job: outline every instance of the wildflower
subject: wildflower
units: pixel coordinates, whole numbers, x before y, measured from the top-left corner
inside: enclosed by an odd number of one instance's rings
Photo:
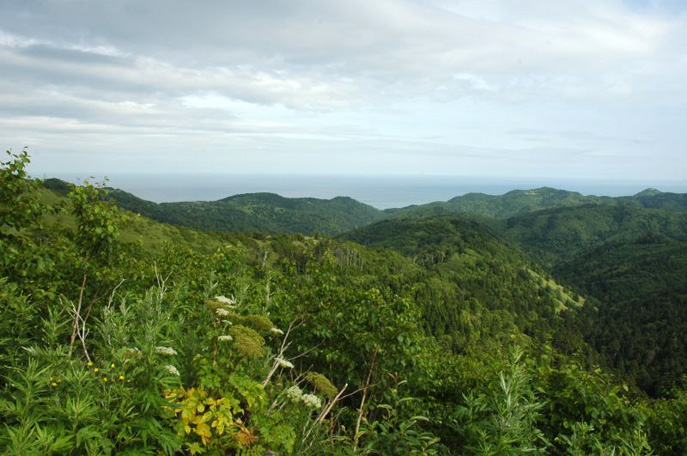
[[[286,395],[291,401],[296,402],[303,399],[303,393],[302,391],[298,386],[294,385],[293,385],[286,390]]]
[[[180,373],[176,367],[172,365],[166,365],[165,368],[169,373],[176,376],[180,376]]]
[[[225,317],[231,314],[230,313],[228,310],[227,310],[223,308],[217,308],[215,311],[218,317]]]
[[[122,375],[120,375],[119,378],[120,381],[124,381],[125,377]]]
[[[306,394],[302,396],[302,400],[305,404],[307,406],[311,408],[317,409],[321,408],[322,404],[320,398],[315,395],[311,394]]]
[[[270,330],[270,332],[272,335],[279,336],[284,335],[284,333],[281,329],[274,327],[273,326]]]
[[[99,371],[99,368],[95,367],[93,371],[96,373],[100,372]]]
[[[87,361],[87,366],[90,367],[94,366],[93,365],[93,362],[89,361],[88,363]]]
[[[108,381],[107,377],[103,377],[102,380],[103,382],[107,382]]]
[[[172,356],[177,354],[176,350],[170,347],[159,346],[155,348],[155,352],[159,354]]]
[[[337,395],[338,391],[337,387],[332,384],[330,380],[323,375],[316,372],[309,372],[306,376],[306,381],[315,387],[316,391],[326,397],[333,398]]]
[[[113,362],[110,366],[110,368],[113,368],[111,369],[115,368],[115,364]]]
[[[232,348],[236,349],[241,355],[254,358],[263,356],[265,351],[264,348],[265,341],[259,333],[252,329],[241,325],[235,325],[228,329],[235,342],[232,346]]]
[[[236,301],[234,297],[228,298],[222,295],[218,295],[220,296],[214,296],[216,297],[214,299],[218,302],[232,306],[236,304]]]
[[[57,385],[57,383],[56,382],[52,382],[51,385],[52,387],[56,387]]]
[[[234,338],[230,335],[222,335],[218,337],[219,342],[220,341],[232,341],[233,339]]]
[[[275,360],[278,365],[283,368],[291,369],[295,367],[294,366],[291,362],[280,357],[277,357]]]

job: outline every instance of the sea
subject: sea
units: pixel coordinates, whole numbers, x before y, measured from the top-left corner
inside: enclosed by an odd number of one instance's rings
[[[625,180],[577,179],[476,176],[432,176],[428,175],[398,176],[284,175],[175,174],[128,174],[109,174],[107,185],[124,190],[146,200],[158,202],[197,201],[212,201],[238,194],[258,192],[271,192],[286,197],[311,197],[328,199],[339,196],[347,196],[380,209],[395,208],[437,201],[443,201],[472,192],[500,195],[515,189],[526,190],[545,186],[599,196],[623,196],[635,194],[647,188],[653,188],[668,192],[687,193],[687,181],[674,181],[654,182]],[[37,178],[56,177],[77,184],[90,177],[74,174],[44,174]],[[104,178],[96,176],[90,181],[100,181]]]

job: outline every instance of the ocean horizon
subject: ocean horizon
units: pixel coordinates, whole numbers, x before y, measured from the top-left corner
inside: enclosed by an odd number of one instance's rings
[[[261,192],[275,193],[285,197],[307,197],[329,199],[339,196],[347,196],[380,209],[397,208],[438,201],[444,201],[469,193],[482,193],[500,195],[511,191],[547,187],[579,192],[586,195],[607,196],[624,196],[633,195],[647,188],[655,188],[661,191],[682,193],[687,192],[687,182],[681,181],[657,182],[630,180],[535,178],[513,178],[486,176],[406,176],[274,175],[188,174],[160,174],[114,173],[107,175],[107,186],[121,189],[146,200],[157,202],[200,201],[212,201],[239,194]],[[56,177],[72,183],[82,182],[86,179],[98,182],[104,180],[104,176],[69,173],[34,173],[34,177],[43,178]]]

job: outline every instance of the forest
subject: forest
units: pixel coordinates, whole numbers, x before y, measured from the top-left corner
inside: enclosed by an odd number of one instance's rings
[[[7,154],[0,171],[0,453],[10,455],[520,455],[687,455],[687,309],[687,214],[684,195],[651,191],[624,198],[596,198],[550,189],[510,193],[499,198],[472,194],[446,202],[382,212],[349,198],[292,200],[268,194],[242,195],[212,203],[154,204],[95,182],[74,186],[55,180],[34,180],[27,175],[28,153]]]

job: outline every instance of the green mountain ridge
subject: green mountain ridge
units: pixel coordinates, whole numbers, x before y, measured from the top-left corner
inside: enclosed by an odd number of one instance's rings
[[[399,208],[380,210],[345,196],[336,197],[328,200],[313,198],[288,198],[272,193],[252,193],[229,196],[216,201],[157,203],[144,200],[120,189],[111,189],[110,196],[119,206],[161,222],[177,224],[204,230],[236,232],[244,231],[336,235],[387,218],[422,218],[448,214],[463,213],[489,224],[489,219],[504,219],[517,215],[546,209],[592,205],[626,206],[669,210],[677,212],[687,212],[687,194],[666,193],[647,189],[633,196],[621,197],[600,197],[546,187],[528,190],[514,190],[502,195],[489,195],[481,193],[471,193],[453,198],[446,202],[436,202]],[[65,194],[72,185],[57,179],[46,179],[46,187]]]

